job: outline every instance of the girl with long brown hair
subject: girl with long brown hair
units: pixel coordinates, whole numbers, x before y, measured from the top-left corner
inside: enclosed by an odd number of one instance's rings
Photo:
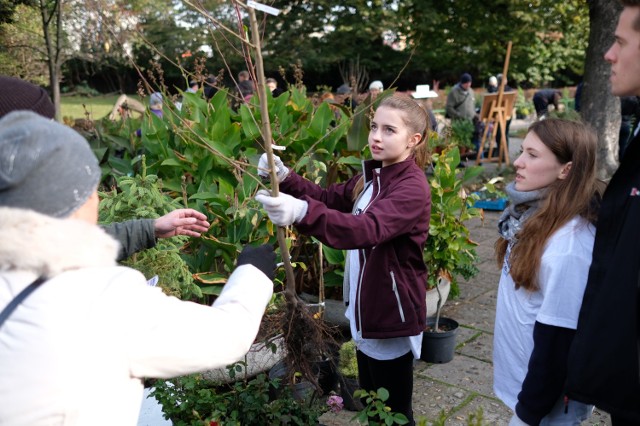
[[[577,402],[565,404],[562,397],[565,378],[568,350],[574,334],[591,261],[598,205],[602,187],[596,177],[596,150],[597,138],[594,131],[582,123],[557,119],[546,119],[532,124],[522,144],[522,154],[513,162],[516,172],[515,181],[507,186],[510,204],[499,220],[499,238],[496,243],[496,257],[502,272],[499,285],[494,338],[494,389],[497,396],[515,412],[510,425],[577,425],[589,416],[593,407]]]

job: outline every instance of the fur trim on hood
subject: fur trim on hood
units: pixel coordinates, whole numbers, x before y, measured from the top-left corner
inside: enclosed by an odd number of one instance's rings
[[[100,227],[76,219],[58,219],[29,210],[0,207],[0,271],[30,271],[42,276],[53,277],[65,271],[87,267],[114,266],[120,244],[104,232]]]

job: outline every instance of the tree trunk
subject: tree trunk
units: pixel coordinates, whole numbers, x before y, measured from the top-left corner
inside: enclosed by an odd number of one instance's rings
[[[63,40],[62,31],[62,0],[56,0],[54,4],[55,4],[54,12],[56,20],[56,32],[54,49],[55,47],[54,56],[54,73],[51,78],[52,85],[51,87],[56,114],[56,120],[62,123],[61,100],[60,83],[62,72],[61,70],[63,61],[62,56],[62,44]]]
[[[617,1],[605,0],[588,0],[590,16],[590,34],[585,63],[584,83],[581,104],[581,113],[584,120],[589,123],[596,129],[598,136],[597,166],[599,179],[609,179],[618,167],[617,159],[619,132],[621,122],[620,109],[620,99],[611,94],[610,75],[610,65],[603,59],[604,55],[614,41],[614,34],[621,8]]]
[[[42,27],[47,55],[47,63],[49,71],[50,88],[55,109],[55,120],[62,122],[60,102],[60,90],[61,56],[61,10],[61,0],[56,0],[51,3],[51,9],[49,9],[50,4],[44,0],[40,0],[39,5],[42,21]],[[52,22],[55,17],[56,23],[55,34],[52,34]]]

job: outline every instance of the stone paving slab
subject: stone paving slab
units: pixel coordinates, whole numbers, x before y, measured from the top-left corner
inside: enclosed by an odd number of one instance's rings
[[[493,332],[495,319],[495,312],[489,310],[489,306],[478,304],[477,302],[471,303],[457,303],[455,300],[451,303],[447,303],[446,311],[444,311],[444,316],[454,319],[459,323],[475,329],[491,333]],[[493,309],[495,310],[495,304]]]
[[[459,353],[462,347],[477,339],[482,332],[478,330],[466,327],[465,325],[460,326],[456,335],[456,351]]]
[[[501,272],[497,265],[494,255],[494,248],[493,244],[489,245],[488,244],[476,247],[476,252],[480,261],[475,265],[479,270],[499,274]],[[497,232],[494,233],[497,235]]]
[[[421,368],[418,365],[415,369],[415,376],[423,378],[433,379],[470,391],[481,394],[486,396],[495,397],[492,390],[493,376],[493,371],[490,363],[482,361],[463,355],[456,355],[451,362],[444,364],[428,364]]]
[[[508,408],[498,400],[480,395],[477,395],[465,405],[460,407],[454,414],[447,419],[446,425],[467,426],[470,419],[482,420],[483,425],[507,426],[512,414],[509,408]]]
[[[414,412],[414,418],[418,421],[422,418],[429,420],[434,420],[443,417],[447,417],[452,413],[453,409],[473,397],[473,393],[467,390],[458,388],[454,386],[428,379],[423,379],[414,384],[413,404]]]
[[[500,274],[494,270],[488,272],[481,269],[476,275],[476,276],[467,280],[461,280],[457,283],[460,290],[460,295],[454,300],[461,302],[465,302],[474,299],[482,294],[486,293],[489,290],[497,288],[500,278]]]
[[[493,335],[488,333],[483,332],[479,333],[475,330],[469,330],[469,332],[474,332],[474,337],[471,339],[458,345],[456,349],[457,353],[489,363],[492,363],[492,353]]]

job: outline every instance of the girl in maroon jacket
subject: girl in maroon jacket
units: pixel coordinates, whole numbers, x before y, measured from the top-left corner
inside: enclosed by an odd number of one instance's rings
[[[394,412],[404,413],[414,425],[411,402],[413,383],[413,359],[420,356],[422,334],[426,319],[425,295],[427,272],[423,257],[423,250],[427,238],[430,218],[430,192],[424,169],[428,156],[425,139],[428,120],[425,111],[409,96],[396,94],[381,101],[372,121],[368,142],[373,159],[363,162],[363,173],[343,183],[333,185],[325,189],[289,170],[276,156],[276,163],[281,192],[277,198],[262,189],[255,198],[263,205],[273,223],[283,227],[294,224],[301,233],[313,236],[333,248],[347,250],[344,286],[344,297],[352,335],[356,343],[360,386],[367,390],[387,389],[391,393],[387,403]],[[266,154],[259,163],[259,175],[268,177]]]

